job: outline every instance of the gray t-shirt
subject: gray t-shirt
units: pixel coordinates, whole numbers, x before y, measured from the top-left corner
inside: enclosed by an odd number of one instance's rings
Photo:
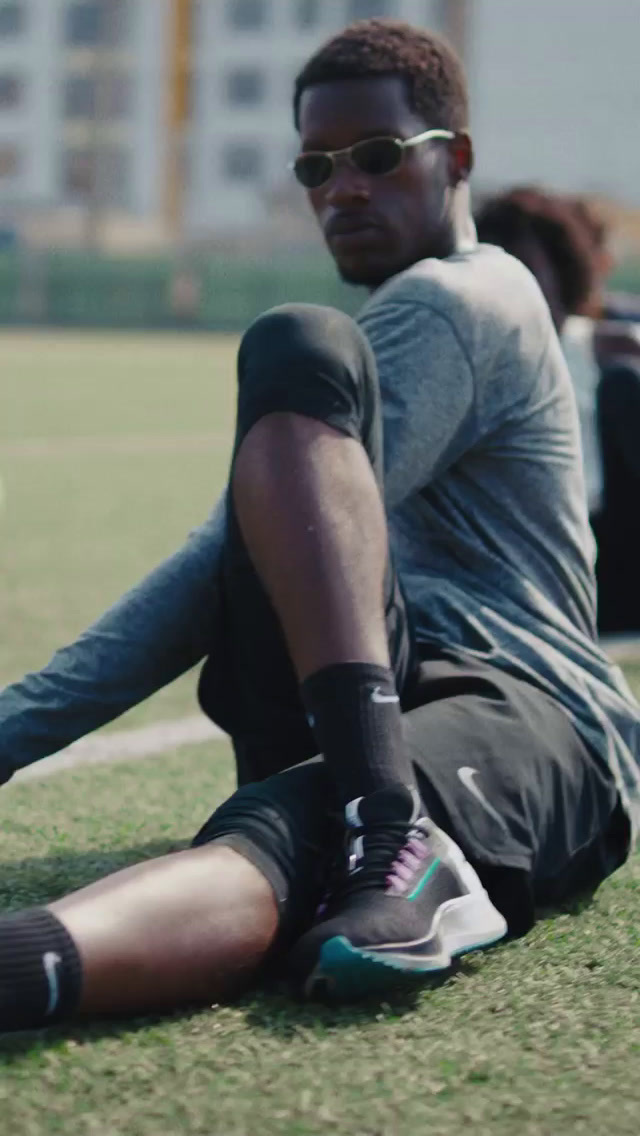
[[[385,493],[397,565],[414,612],[418,640],[454,646],[535,683],[561,702],[589,743],[608,759],[633,816],[640,800],[640,712],[619,669],[611,665],[595,643],[593,543],[587,521],[577,414],[571,382],[544,300],[533,278],[520,263],[492,246],[479,246],[444,260],[427,259],[384,284],[365,306],[358,319],[372,344],[378,365],[383,399],[385,439]],[[56,653],[48,666],[0,693],[0,772],[28,764],[117,716],[214,650],[218,600],[215,572],[224,532],[224,500],[181,550],[152,573],[72,645]]]
[[[358,318],[373,347],[379,371],[385,422],[385,490],[396,562],[413,610],[418,640],[456,647],[536,684],[562,703],[589,744],[605,756],[637,821],[640,802],[640,711],[619,668],[612,665],[595,642],[594,542],[588,523],[577,410],[573,387],[546,303],[534,279],[521,263],[493,246],[482,245],[446,259],[421,261],[380,288]]]

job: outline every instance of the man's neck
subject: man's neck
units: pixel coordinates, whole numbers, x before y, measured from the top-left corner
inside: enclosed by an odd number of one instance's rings
[[[452,218],[453,246],[450,253],[468,251],[477,245],[477,233],[471,210],[470,197],[470,189],[468,181],[461,181],[454,191],[452,206]]]
[[[469,183],[465,181],[459,183],[453,192],[451,202],[449,219],[450,223],[446,234],[442,234],[441,247],[423,255],[443,259],[456,254],[472,251],[478,245],[475,223],[471,212]],[[371,295],[385,282],[384,280],[367,288]]]

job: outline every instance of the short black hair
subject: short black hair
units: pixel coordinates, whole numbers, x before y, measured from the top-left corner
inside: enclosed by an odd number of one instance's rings
[[[595,266],[592,243],[570,200],[533,186],[524,186],[515,188],[487,200],[476,213],[475,218],[479,241],[497,245],[519,258],[519,251],[527,241],[536,241],[545,253],[556,278],[560,298],[567,313],[576,314],[592,293],[595,282]]]
[[[293,105],[295,126],[299,128],[299,111],[302,94],[309,86],[337,80],[397,76],[405,81],[410,108],[423,119],[426,125],[457,131],[466,130],[468,123],[468,91],[463,65],[452,47],[438,35],[400,21],[377,19],[356,21],[329,40],[310,57],[295,80]]]

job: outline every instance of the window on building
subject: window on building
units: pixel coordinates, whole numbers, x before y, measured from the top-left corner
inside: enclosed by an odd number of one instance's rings
[[[395,5],[392,0],[348,0],[347,11],[348,9],[348,22],[362,19],[377,18],[386,18],[394,15],[394,9]]]
[[[261,29],[266,23],[267,15],[267,5],[266,0],[227,0],[227,23],[235,29],[244,31]]]
[[[71,76],[65,80],[63,100],[65,118],[91,118],[95,115],[96,103],[96,81],[94,76]]]
[[[228,73],[226,79],[226,98],[228,103],[238,106],[253,106],[262,101],[265,93],[265,74],[257,68],[240,68]]]
[[[0,146],[0,179],[9,179],[15,177],[19,171],[21,158],[20,151],[17,145],[12,143],[2,143]]]
[[[206,0],[191,0],[191,10],[189,30],[191,47],[195,49],[202,43],[207,33],[207,21]]]
[[[98,3],[87,3],[74,3],[67,9],[67,20],[66,37],[68,42],[75,46],[91,46],[101,42],[102,22],[102,12]]]
[[[65,151],[62,156],[62,187],[63,195],[74,199],[86,198],[93,192],[95,176],[95,154],[88,148],[73,148]]]
[[[94,0],[84,0],[86,1],[73,3],[68,6],[66,16],[66,39],[69,44],[78,47],[89,47],[99,44],[108,44],[116,46],[125,40],[128,30],[129,0]]]
[[[299,29],[304,30],[313,28],[318,24],[320,17],[320,0],[296,0],[294,11],[294,23]]]
[[[104,92],[105,108],[104,112],[107,117],[115,119],[124,118],[130,113],[133,101],[133,87],[131,75],[120,73],[114,73],[108,77]]]
[[[124,117],[129,112],[131,104],[131,85],[130,76],[119,73],[104,75],[99,82],[94,75],[72,75],[65,79],[63,101],[65,118],[74,119],[89,119],[97,116],[107,119],[116,119]]]
[[[26,15],[24,3],[0,3],[0,37],[5,37],[7,38],[21,34],[24,30],[26,21]]]
[[[130,205],[131,199],[132,157],[130,149],[125,146],[114,145],[104,148],[98,168],[101,172],[101,178],[103,186],[103,198],[107,204],[114,208],[126,208]]]
[[[262,172],[263,156],[262,151],[259,145],[250,143],[229,143],[222,152],[222,161],[223,175],[226,180],[233,181],[249,182],[258,180]]]
[[[20,104],[24,95],[24,84],[22,79],[14,75],[0,74],[0,111],[16,109]]]
[[[90,198],[95,198],[103,205],[113,208],[126,207],[130,198],[131,154],[127,147],[108,145],[97,150],[90,147],[76,147],[67,149],[62,156],[62,191],[65,198],[77,201],[85,201]]]

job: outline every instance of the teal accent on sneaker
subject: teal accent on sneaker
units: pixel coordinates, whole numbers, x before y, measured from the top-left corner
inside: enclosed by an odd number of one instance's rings
[[[339,936],[331,939],[323,945],[313,974],[307,984],[307,993],[324,993],[328,999],[349,1000],[383,992],[396,982],[417,977],[415,971],[408,972],[400,967],[391,959],[381,959],[352,946],[346,938]]]
[[[435,980],[447,978],[453,971],[459,956],[495,945],[503,936],[503,932],[474,945],[470,945],[456,951],[435,966],[433,959],[423,962],[413,959],[408,967],[406,958],[385,955],[355,947],[343,936],[335,936],[323,944],[314,971],[305,984],[305,994],[316,995],[322,990],[328,999],[347,1001],[386,991],[390,985],[415,984],[430,977]]]
[[[422,879],[414,889],[406,898],[411,901],[418,897],[425,886],[436,870],[441,861],[438,857],[430,866]]]

